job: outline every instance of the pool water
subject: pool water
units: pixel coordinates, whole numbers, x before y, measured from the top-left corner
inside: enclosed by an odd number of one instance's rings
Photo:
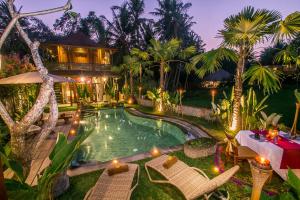
[[[182,144],[188,139],[188,136],[178,127],[170,123],[160,120],[156,120],[134,116],[130,114],[122,108],[115,109],[104,109],[96,111],[85,111],[79,128],[79,134],[83,131],[93,130],[91,134],[84,142],[81,146],[75,160],[83,162],[92,161],[99,161],[103,162],[118,158],[130,156],[144,152],[149,152],[154,147],[164,148]]]

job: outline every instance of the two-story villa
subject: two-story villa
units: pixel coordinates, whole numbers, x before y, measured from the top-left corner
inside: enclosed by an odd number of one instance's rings
[[[111,66],[113,57],[112,56],[116,49],[112,48],[96,43],[83,33],[79,32],[66,37],[65,37],[55,41],[49,41],[41,45],[50,53],[52,62],[46,63],[46,66],[50,73],[66,77],[70,77],[76,81],[76,84],[63,83],[63,84],[56,85],[56,94],[60,103],[68,103],[77,102],[78,97],[77,88],[78,86],[87,85],[90,95],[89,99],[96,102],[105,100],[103,98],[105,91],[105,86],[110,79],[118,77],[111,70]]]

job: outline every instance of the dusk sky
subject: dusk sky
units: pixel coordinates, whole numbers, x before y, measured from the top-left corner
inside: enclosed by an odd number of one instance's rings
[[[239,12],[244,6],[251,5],[257,8],[263,8],[279,10],[284,17],[290,13],[296,11],[300,11],[300,0],[190,0],[188,1],[184,0],[184,2],[191,2],[192,4],[189,14],[194,17],[194,21],[198,24],[193,25],[193,30],[198,33],[206,44],[206,50],[218,47],[220,39],[216,38],[217,31],[222,28],[224,19],[230,15]],[[86,16],[89,11],[95,11],[99,15],[104,15],[108,18],[111,19],[111,6],[115,5],[119,5],[125,1],[123,0],[72,0],[73,8],[74,12],[79,12],[82,16]],[[66,1],[60,0],[15,0],[17,6],[23,6],[22,11],[24,12],[50,8],[63,5]],[[149,12],[153,11],[157,4],[157,0],[145,0],[145,15],[150,18]],[[62,12],[41,17],[42,20],[51,27],[56,19],[62,15]]]

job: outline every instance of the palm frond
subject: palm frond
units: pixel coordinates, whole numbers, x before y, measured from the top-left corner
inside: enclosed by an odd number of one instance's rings
[[[289,39],[295,37],[300,31],[300,12],[298,11],[288,15],[285,19],[274,23],[272,28],[274,29],[271,31],[275,32],[273,39],[273,41],[278,41],[284,39]]]
[[[258,85],[263,87],[263,92],[266,93],[271,94],[271,93],[279,91],[281,87],[280,79],[280,75],[282,75],[277,71],[273,71],[272,69],[259,65],[253,65],[250,69],[245,72],[244,76],[244,80],[248,80],[249,82],[249,84],[258,84]]]
[[[191,63],[195,67],[198,63],[202,63],[201,67],[197,70],[196,69],[196,74],[201,78],[202,78],[208,73],[212,73],[220,69],[223,60],[233,60],[235,63],[237,60],[237,54],[233,50],[221,47],[217,49],[216,49],[197,55],[192,58]]]

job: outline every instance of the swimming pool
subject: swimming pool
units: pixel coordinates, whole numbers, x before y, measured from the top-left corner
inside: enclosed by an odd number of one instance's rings
[[[83,131],[88,131],[88,129],[93,129],[92,133],[84,142],[81,146],[75,160],[83,162],[94,161],[99,161],[103,162],[118,158],[130,156],[144,152],[149,152],[154,147],[164,148],[183,144],[190,137],[182,131],[179,127],[170,123],[160,120],[156,120],[134,116],[122,108],[118,108],[114,109],[104,109],[96,111],[84,111],[82,119],[79,129],[79,135]]]

